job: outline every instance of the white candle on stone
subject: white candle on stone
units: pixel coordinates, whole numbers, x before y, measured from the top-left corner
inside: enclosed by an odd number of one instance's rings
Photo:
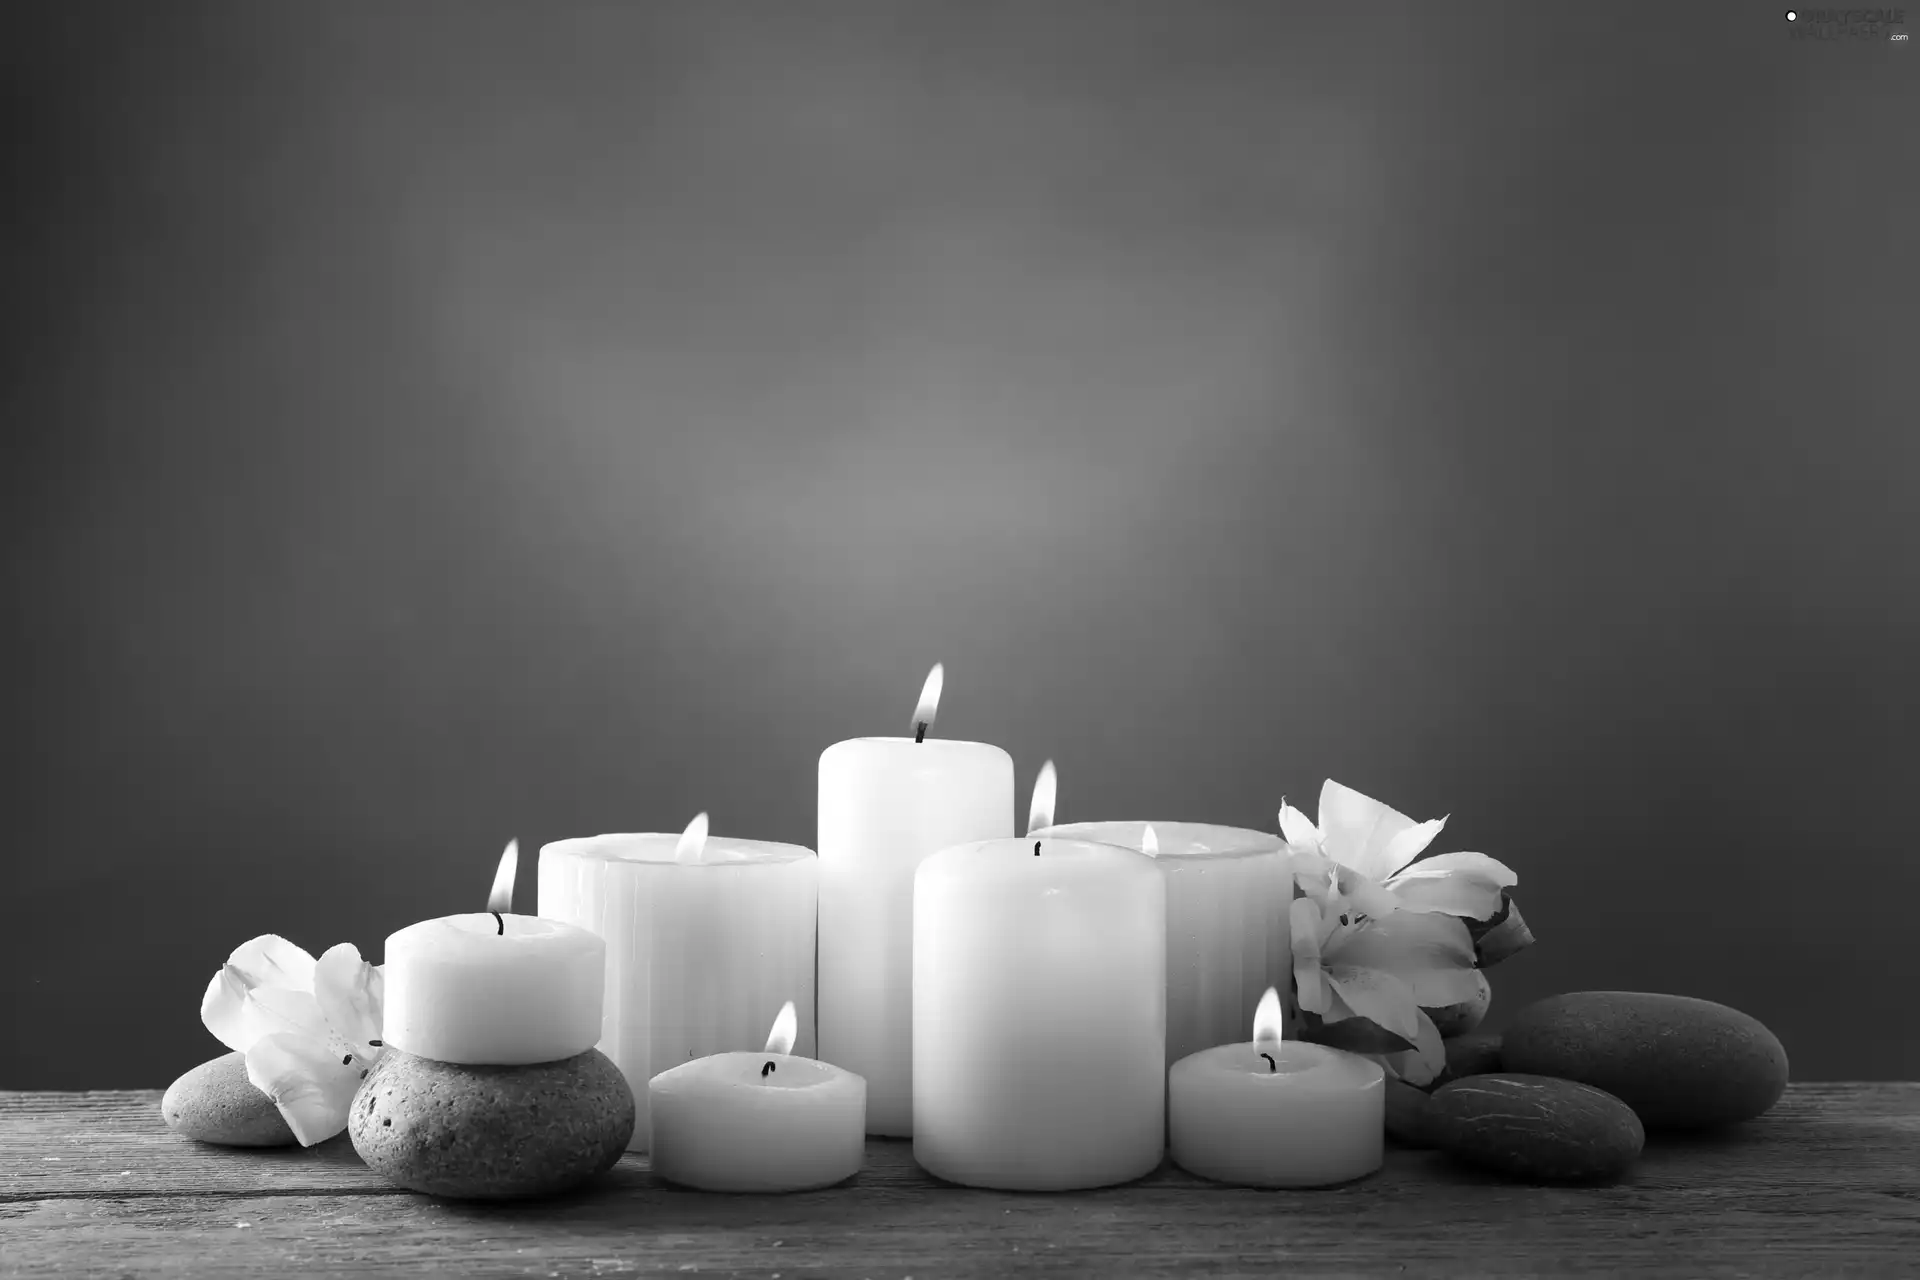
[[[1290,860],[1281,836],[1243,828],[1182,822],[1083,822],[1046,826],[1029,834],[1092,840],[1141,850],[1159,859],[1167,878],[1167,1065],[1200,1050],[1234,1041],[1245,1026],[1246,1012],[1267,988],[1291,979],[1290,905],[1294,894]]]
[[[597,1046],[619,1066],[633,1091],[638,1113],[630,1150],[649,1150],[648,1083],[662,1070],[760,1039],[767,1009],[790,997],[796,1003],[798,1052],[813,1053],[815,935],[818,859],[802,846],[708,836],[707,816],[701,813],[682,834],[615,834],[553,842],[542,849],[538,874],[542,913],[587,928],[605,938],[605,1012]]]
[[[1076,839],[998,839],[949,848],[923,861],[915,877],[913,973],[913,1135],[915,1160],[949,1182],[1004,1189],[1057,1190],[1103,1186],[1141,1177],[1159,1165],[1165,1145],[1165,880],[1158,863],[1136,851]]]
[[[486,913],[451,916],[417,923],[391,934],[385,943],[383,1043],[418,1057],[459,1064],[519,1065],[564,1060],[592,1049],[599,1037],[607,945],[595,933],[558,921],[509,913],[517,864],[517,841],[503,853]]]
[[[790,1000],[779,1013],[763,1053],[727,1052],[681,1064],[654,1077],[648,1087],[653,1128],[652,1170],[669,1181],[704,1190],[727,1192],[787,1192],[830,1186],[856,1174],[864,1157],[866,1084],[860,1077],[830,1065],[791,1055],[795,1033],[795,1006]]]
[[[864,738],[838,742],[822,753],[819,768],[818,848],[819,852],[819,1056],[867,1080],[869,1133],[901,1137],[911,1134],[913,896],[915,871],[925,857],[952,844],[1013,835],[1013,764],[999,746],[926,737],[937,712],[944,670],[936,664],[927,679],[911,725],[913,738]]]
[[[1193,1174],[1229,1184],[1257,1187],[1314,1187],[1346,1182],[1377,1170],[1383,1161],[1384,1073],[1380,1065],[1345,1051],[1281,1038],[1281,1008],[1277,990],[1267,991],[1255,1013],[1253,1042],[1220,1046],[1180,1059],[1169,1072],[1169,1127],[1172,1160]]]

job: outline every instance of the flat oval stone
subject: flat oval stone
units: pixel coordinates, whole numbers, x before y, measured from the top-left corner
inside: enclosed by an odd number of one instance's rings
[[[1476,1076],[1446,1084],[1431,1094],[1427,1128],[1434,1144],[1462,1163],[1517,1178],[1548,1182],[1597,1181],[1616,1177],[1630,1167],[1644,1147],[1644,1129],[1630,1107],[1610,1094],[1576,1082],[1531,1075],[1504,1073]]]
[[[248,1080],[245,1055],[234,1051],[197,1066],[179,1077],[165,1092],[160,1106],[166,1125],[183,1136],[201,1142],[240,1147],[273,1147],[295,1145],[296,1138],[271,1098]]]
[[[553,1063],[507,1066],[448,1064],[388,1048],[355,1095],[348,1122],[352,1145],[366,1164],[396,1185],[430,1195],[462,1199],[508,1199],[549,1195],[568,1190],[611,1168],[624,1152],[635,1125],[635,1099],[620,1070],[597,1049]]]
[[[1425,1148],[1433,1146],[1428,1129],[1432,1100],[1427,1091],[1400,1080],[1388,1079],[1385,1083],[1385,1132],[1387,1137],[1400,1145],[1415,1148]]]
[[[1501,1041],[1504,1069],[1581,1081],[1619,1097],[1634,1109],[1647,1129],[1706,1129],[1736,1123],[1762,1114],[1780,1098],[1788,1081],[1788,1058],[1779,1040],[1760,1022],[1728,1006],[1690,997],[1652,993],[1599,991],[1558,995],[1531,1004],[1516,1015]]]
[[[1455,1079],[1500,1072],[1503,1068],[1501,1034],[1476,1031],[1444,1040],[1443,1045],[1446,1056],[1446,1065],[1432,1087],[1436,1088]]]

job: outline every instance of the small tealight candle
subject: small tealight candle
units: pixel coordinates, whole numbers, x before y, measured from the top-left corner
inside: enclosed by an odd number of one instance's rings
[[[558,921],[509,913],[517,864],[517,840],[503,853],[486,912],[427,920],[392,933],[385,943],[383,1033],[384,1044],[415,1056],[455,1064],[518,1065],[560,1061],[592,1050],[600,1038],[607,944],[592,932]]]
[[[653,1131],[651,1156],[653,1172],[673,1182],[701,1190],[724,1192],[791,1192],[830,1186],[857,1174],[864,1156],[867,1084],[860,1076],[812,1059],[790,1056],[798,1024],[791,1000],[779,1012],[763,1053],[727,1052],[687,1062],[654,1076],[648,1085]]]
[[[1248,1187],[1317,1187],[1350,1181],[1380,1169],[1383,1159],[1384,1069],[1356,1055],[1318,1045],[1280,1039],[1281,1007],[1276,989],[1266,991],[1255,1014],[1253,1043],[1206,1049],[1175,1062],[1169,1073],[1170,1156],[1181,1168],[1207,1179]]]

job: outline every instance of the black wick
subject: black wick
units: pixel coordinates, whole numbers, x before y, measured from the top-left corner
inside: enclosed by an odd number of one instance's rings
[[[1041,842],[1036,840],[1034,852],[1034,856],[1040,856]]]
[[[760,1074],[763,1079],[770,1073],[776,1070],[776,1062],[769,1061],[764,1064]]]
[[[493,914],[498,924],[497,936],[504,936],[504,921],[500,912],[494,910]]]
[[[1258,1055],[1264,1058],[1269,1062],[1270,1073],[1277,1072],[1277,1065],[1271,1055],[1263,1052]]]
[[[925,722],[919,722],[916,727],[915,743],[920,743],[924,740],[924,736],[928,727]]]

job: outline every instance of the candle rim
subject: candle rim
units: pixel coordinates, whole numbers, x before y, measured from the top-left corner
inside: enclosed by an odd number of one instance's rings
[[[864,1079],[855,1073],[834,1064],[801,1055],[769,1053],[745,1050],[729,1050],[682,1062],[655,1074],[648,1082],[649,1092],[672,1093],[710,1087],[749,1089],[778,1089],[782,1095],[797,1096],[812,1090],[825,1089]],[[800,1084],[791,1084],[791,1074],[785,1080],[756,1078],[759,1066],[770,1059],[782,1065],[797,1062],[820,1072],[817,1077]],[[743,1078],[735,1079],[693,1069],[701,1064],[736,1061],[746,1070]]]
[[[541,851],[601,862],[667,866],[714,867],[783,864],[818,856],[812,848],[792,843],[709,835],[703,846],[700,860],[680,863],[675,856],[682,833],[640,832],[612,832],[589,836],[567,838],[544,845]],[[646,856],[634,856],[643,850]]]
[[[1184,1076],[1199,1071],[1218,1071],[1260,1079],[1293,1079],[1321,1068],[1335,1068],[1342,1079],[1351,1081],[1359,1088],[1369,1088],[1384,1081],[1385,1071],[1380,1064],[1358,1054],[1297,1039],[1249,1041],[1214,1046],[1196,1051],[1176,1061],[1168,1072]],[[1269,1072],[1254,1066],[1262,1052],[1283,1056],[1305,1056],[1313,1061],[1303,1071]]]
[[[861,744],[898,744],[919,749],[923,752],[930,747],[938,750],[985,749],[1007,757],[1011,761],[1010,753],[996,744],[965,739],[933,737],[930,729],[928,738],[918,741],[912,736],[890,735],[877,735],[859,736],[838,741],[824,750],[823,755],[834,752],[838,749]]]
[[[1165,860],[1220,860],[1255,857],[1283,851],[1286,846],[1282,835],[1225,824],[1185,821],[1131,820],[1104,820],[1054,824],[1031,833],[1033,838],[1090,838],[1086,833],[1103,828],[1152,828],[1160,840],[1160,849],[1156,857]],[[1194,828],[1208,828],[1256,837],[1271,842],[1226,849],[1191,850],[1171,848],[1166,834]],[[1109,840],[1095,840],[1096,843],[1114,843]]]

